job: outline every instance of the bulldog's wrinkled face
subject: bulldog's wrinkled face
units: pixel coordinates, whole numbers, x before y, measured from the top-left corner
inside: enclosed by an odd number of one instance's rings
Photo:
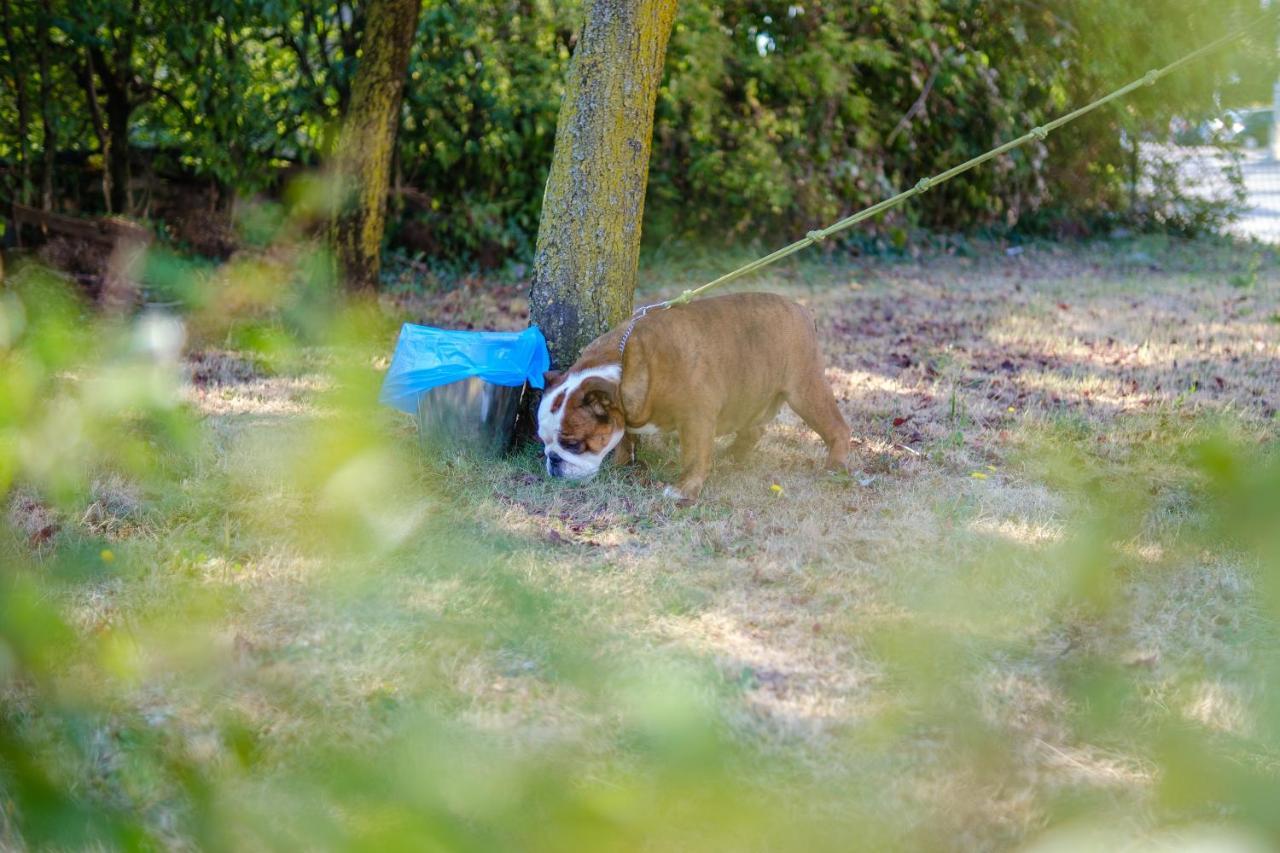
[[[616,446],[625,434],[625,419],[618,401],[621,370],[620,365],[608,365],[581,371],[563,373],[551,372],[546,374],[546,384],[538,412],[538,436],[544,447],[546,470],[550,476],[571,479],[585,479],[594,476],[605,458]]]

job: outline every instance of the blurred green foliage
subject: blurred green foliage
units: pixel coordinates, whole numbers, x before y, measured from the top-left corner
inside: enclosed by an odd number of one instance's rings
[[[956,0],[915,4],[867,2],[811,5],[761,2],[684,4],[671,49],[669,78],[660,101],[653,187],[660,211],[679,211],[678,226],[700,221],[706,229],[731,222],[742,235],[773,225],[797,230],[838,217],[969,159],[1189,51],[1260,11],[1256,2],[1208,4],[1164,0],[1137,3],[1085,2],[1030,4]],[[1150,207],[1138,202],[1136,159],[1145,143],[1167,140],[1170,116],[1180,115],[1195,121],[1223,104],[1267,98],[1275,70],[1273,26],[1261,27],[1251,42],[1233,47],[1164,85],[1099,114],[914,201],[907,218],[937,229],[966,231],[979,226],[1052,227],[1059,219],[1085,228],[1116,218],[1193,230],[1213,222],[1215,211],[1193,203],[1182,212],[1171,198]],[[1148,191],[1169,192],[1185,205],[1180,179],[1170,174]]]
[[[555,552],[474,514],[466,488],[484,468],[421,465],[413,440],[377,410],[375,360],[391,334],[389,319],[366,305],[343,305],[314,250],[298,242],[274,266],[249,258],[221,271],[156,259],[156,275],[186,297],[186,316],[95,317],[62,282],[32,266],[17,272],[0,293],[0,589],[0,846],[17,848],[388,849],[850,849],[946,849],[1022,842],[1046,829],[1045,849],[1122,846],[1134,832],[1172,844],[1210,831],[1261,844],[1280,844],[1280,665],[1275,626],[1280,624],[1280,452],[1251,425],[1169,411],[1124,422],[1126,452],[1101,445],[1086,424],[1050,422],[1017,437],[1023,475],[1065,496],[1073,509],[1062,541],[1032,556],[1042,581],[1027,584],[1027,556],[1000,544],[933,576],[939,585],[901,591],[896,616],[857,631],[888,706],[828,733],[820,769],[801,763],[796,744],[744,733],[739,700],[759,674],[726,672],[693,651],[641,642],[570,588],[545,581],[557,573]],[[1249,591],[1224,599],[1250,653],[1231,664],[1247,724],[1228,732],[1190,720],[1143,669],[1110,655],[1103,640],[1131,617],[1127,577],[1162,570],[1135,557],[1134,542],[1153,529],[1165,548],[1238,564]],[[994,661],[1042,671],[1064,741],[1121,755],[1152,783],[1138,793],[1112,796],[1108,783],[1040,787],[988,681]],[[282,417],[267,408],[246,423],[193,411],[178,354],[185,333],[210,341],[236,340],[270,372],[320,371],[314,410]],[[963,837],[947,835],[948,784],[1005,797],[1044,795],[1043,826],[972,826]],[[477,706],[474,679],[504,678],[541,712],[494,721],[509,705]],[[70,521],[60,528],[14,525],[15,507],[47,507]],[[100,529],[93,505],[116,502],[131,531]],[[238,634],[242,623],[286,626],[289,643]],[[1218,671],[1206,660],[1170,689],[1189,690]],[[1044,630],[1070,638],[1069,652],[1046,656]],[[923,775],[939,780],[938,792],[901,789]],[[946,559],[923,549],[905,549],[910,560]],[[275,238],[297,234],[286,216]]]
[[[1102,449],[1086,424],[1052,423],[1025,439],[1021,471],[1070,499],[1068,534],[1037,560],[1044,581],[1030,595],[1013,548],[984,551],[934,588],[900,592],[894,616],[856,636],[879,671],[888,707],[832,732],[817,772],[788,748],[743,734],[736,699],[759,674],[726,674],[701,655],[639,641],[544,578],[559,571],[549,547],[478,520],[460,484],[474,476],[422,466],[413,443],[373,405],[391,320],[368,306],[342,303],[322,253],[304,240],[317,205],[304,179],[282,204],[248,208],[254,241],[271,249],[218,267],[153,250],[146,276],[184,315],[97,316],[66,282],[29,265],[0,286],[0,799],[2,848],[653,849],[932,849],[1022,841],[1047,828],[1046,847],[1121,847],[1135,832],[1164,841],[1210,830],[1262,845],[1280,845],[1280,532],[1280,452],[1239,424],[1164,412],[1134,425],[1126,453]],[[655,217],[669,233],[734,222],[738,231],[809,220],[960,155],[1215,34],[1233,15],[1194,6],[925,4],[909,15],[887,5],[821,8],[686,4],[672,50],[654,158]],[[90,52],[129,69],[130,146],[239,194],[265,187],[273,169],[322,157],[346,96],[357,11],[347,6],[226,2],[203,17],[172,4],[95,2],[63,6],[49,27],[58,151],[100,157],[77,75]],[[521,252],[536,217],[539,164],[549,156],[558,82],[572,44],[571,11],[532,3],[429,6],[402,144],[401,177],[427,200],[400,223],[424,222],[444,251]],[[1251,653],[1232,663],[1247,724],[1229,732],[1196,723],[1162,698],[1144,670],[1102,652],[1099,642],[1127,615],[1126,578],[1153,569],[1134,558],[1134,541],[1168,514],[1162,546],[1236,563],[1250,590],[1228,598]],[[921,221],[956,224],[1048,216],[1065,197],[1074,217],[1109,211],[1126,189],[1120,171],[1083,168],[1160,126],[1160,110],[1194,111],[1215,93],[1246,98],[1266,81],[1228,72],[1238,55],[1049,144],[1056,148],[930,197]],[[995,661],[1041,665],[1066,741],[1117,751],[1153,783],[1129,798],[1103,785],[1050,787],[1043,827],[979,827],[963,838],[939,830],[933,789],[902,793],[897,782],[926,775],[1015,798],[1035,786],[983,679]],[[251,427],[194,411],[180,351],[184,335],[236,349],[265,373],[319,372],[315,410],[257,413]],[[505,670],[544,712],[507,727],[466,685]],[[25,61],[32,175],[42,162],[38,62]],[[302,638],[276,647],[236,632],[266,599],[282,608],[259,619]],[[934,68],[938,103],[894,133]],[[1044,624],[1081,647],[1045,667]],[[29,5],[3,7],[24,34],[42,31]],[[966,35],[979,21],[989,63],[976,63]],[[5,90],[0,119],[16,124],[16,89]],[[292,572],[297,586],[265,598],[261,589]],[[73,198],[72,174],[59,159],[59,197]],[[1093,59],[1063,70],[1058,50]],[[98,522],[122,517],[127,534]],[[1088,191],[1055,194],[1055,181]]]
[[[833,219],[983,151],[1194,48],[1259,13],[1257,0],[1168,0],[1014,3],[950,0],[903,5],[867,0],[838,4],[692,0],[681,4],[658,107],[647,215],[650,238],[691,235],[735,241],[780,227],[796,232]],[[290,173],[324,160],[347,102],[362,20],[360,3],[323,0],[218,0],[196,6],[170,0],[18,0],[0,8],[0,51],[7,85],[0,92],[0,192],[10,199],[39,200],[46,180],[57,208],[90,211],[106,208],[101,170],[111,173],[112,207],[170,224],[170,239],[205,253],[227,250],[209,228],[177,224],[196,207],[226,218],[237,197],[281,189]],[[426,0],[408,81],[394,182],[392,242],[430,257],[495,266],[507,258],[528,259],[553,143],[558,103],[582,11],[574,0]],[[1227,210],[1187,192],[1177,171],[1159,168],[1173,115],[1195,124],[1227,106],[1265,101],[1276,72],[1274,26],[1268,24],[1252,38],[1049,139],[925,196],[905,212],[906,221],[950,231],[987,227],[1080,231],[1118,221],[1190,231],[1214,227]]]

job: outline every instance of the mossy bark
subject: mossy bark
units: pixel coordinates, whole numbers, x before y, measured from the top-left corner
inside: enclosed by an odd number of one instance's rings
[[[636,279],[655,102],[676,9],[677,0],[588,0],[584,25],[571,64],[559,116],[552,164],[546,186],[537,243],[530,315],[547,337],[555,367],[569,366],[589,342],[630,315]]]
[[[337,153],[335,175],[341,197],[332,227],[332,241],[341,276],[349,290],[364,291],[376,289],[380,271],[380,254],[386,219],[386,206],[404,85],[422,0],[370,0],[365,7],[365,25],[350,100]]]

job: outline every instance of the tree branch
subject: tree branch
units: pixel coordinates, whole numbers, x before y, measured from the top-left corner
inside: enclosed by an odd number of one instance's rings
[[[933,48],[937,59],[917,99],[902,117],[886,138],[885,143],[886,147],[890,146],[898,135],[906,130],[914,119],[924,110],[928,98],[935,84],[942,67],[944,57],[938,56],[936,47]]]

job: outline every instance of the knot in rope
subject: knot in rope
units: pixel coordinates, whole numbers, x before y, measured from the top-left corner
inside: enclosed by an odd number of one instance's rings
[[[824,229],[817,229],[807,232],[806,236],[812,243],[818,243],[828,235]]]
[[[686,289],[678,296],[669,301],[669,306],[680,305],[688,303],[694,295],[694,291],[690,289]]]
[[[919,180],[915,187],[918,192],[927,192],[932,186],[933,182],[931,178],[926,177]]]
[[[1159,80],[1159,72],[1153,69],[1147,72],[1147,73],[1143,78],[1143,83],[1148,86],[1152,86]]]
[[[1037,139],[1042,142],[1046,140],[1049,132],[1044,126],[1040,126],[1032,129],[1031,134]]]

